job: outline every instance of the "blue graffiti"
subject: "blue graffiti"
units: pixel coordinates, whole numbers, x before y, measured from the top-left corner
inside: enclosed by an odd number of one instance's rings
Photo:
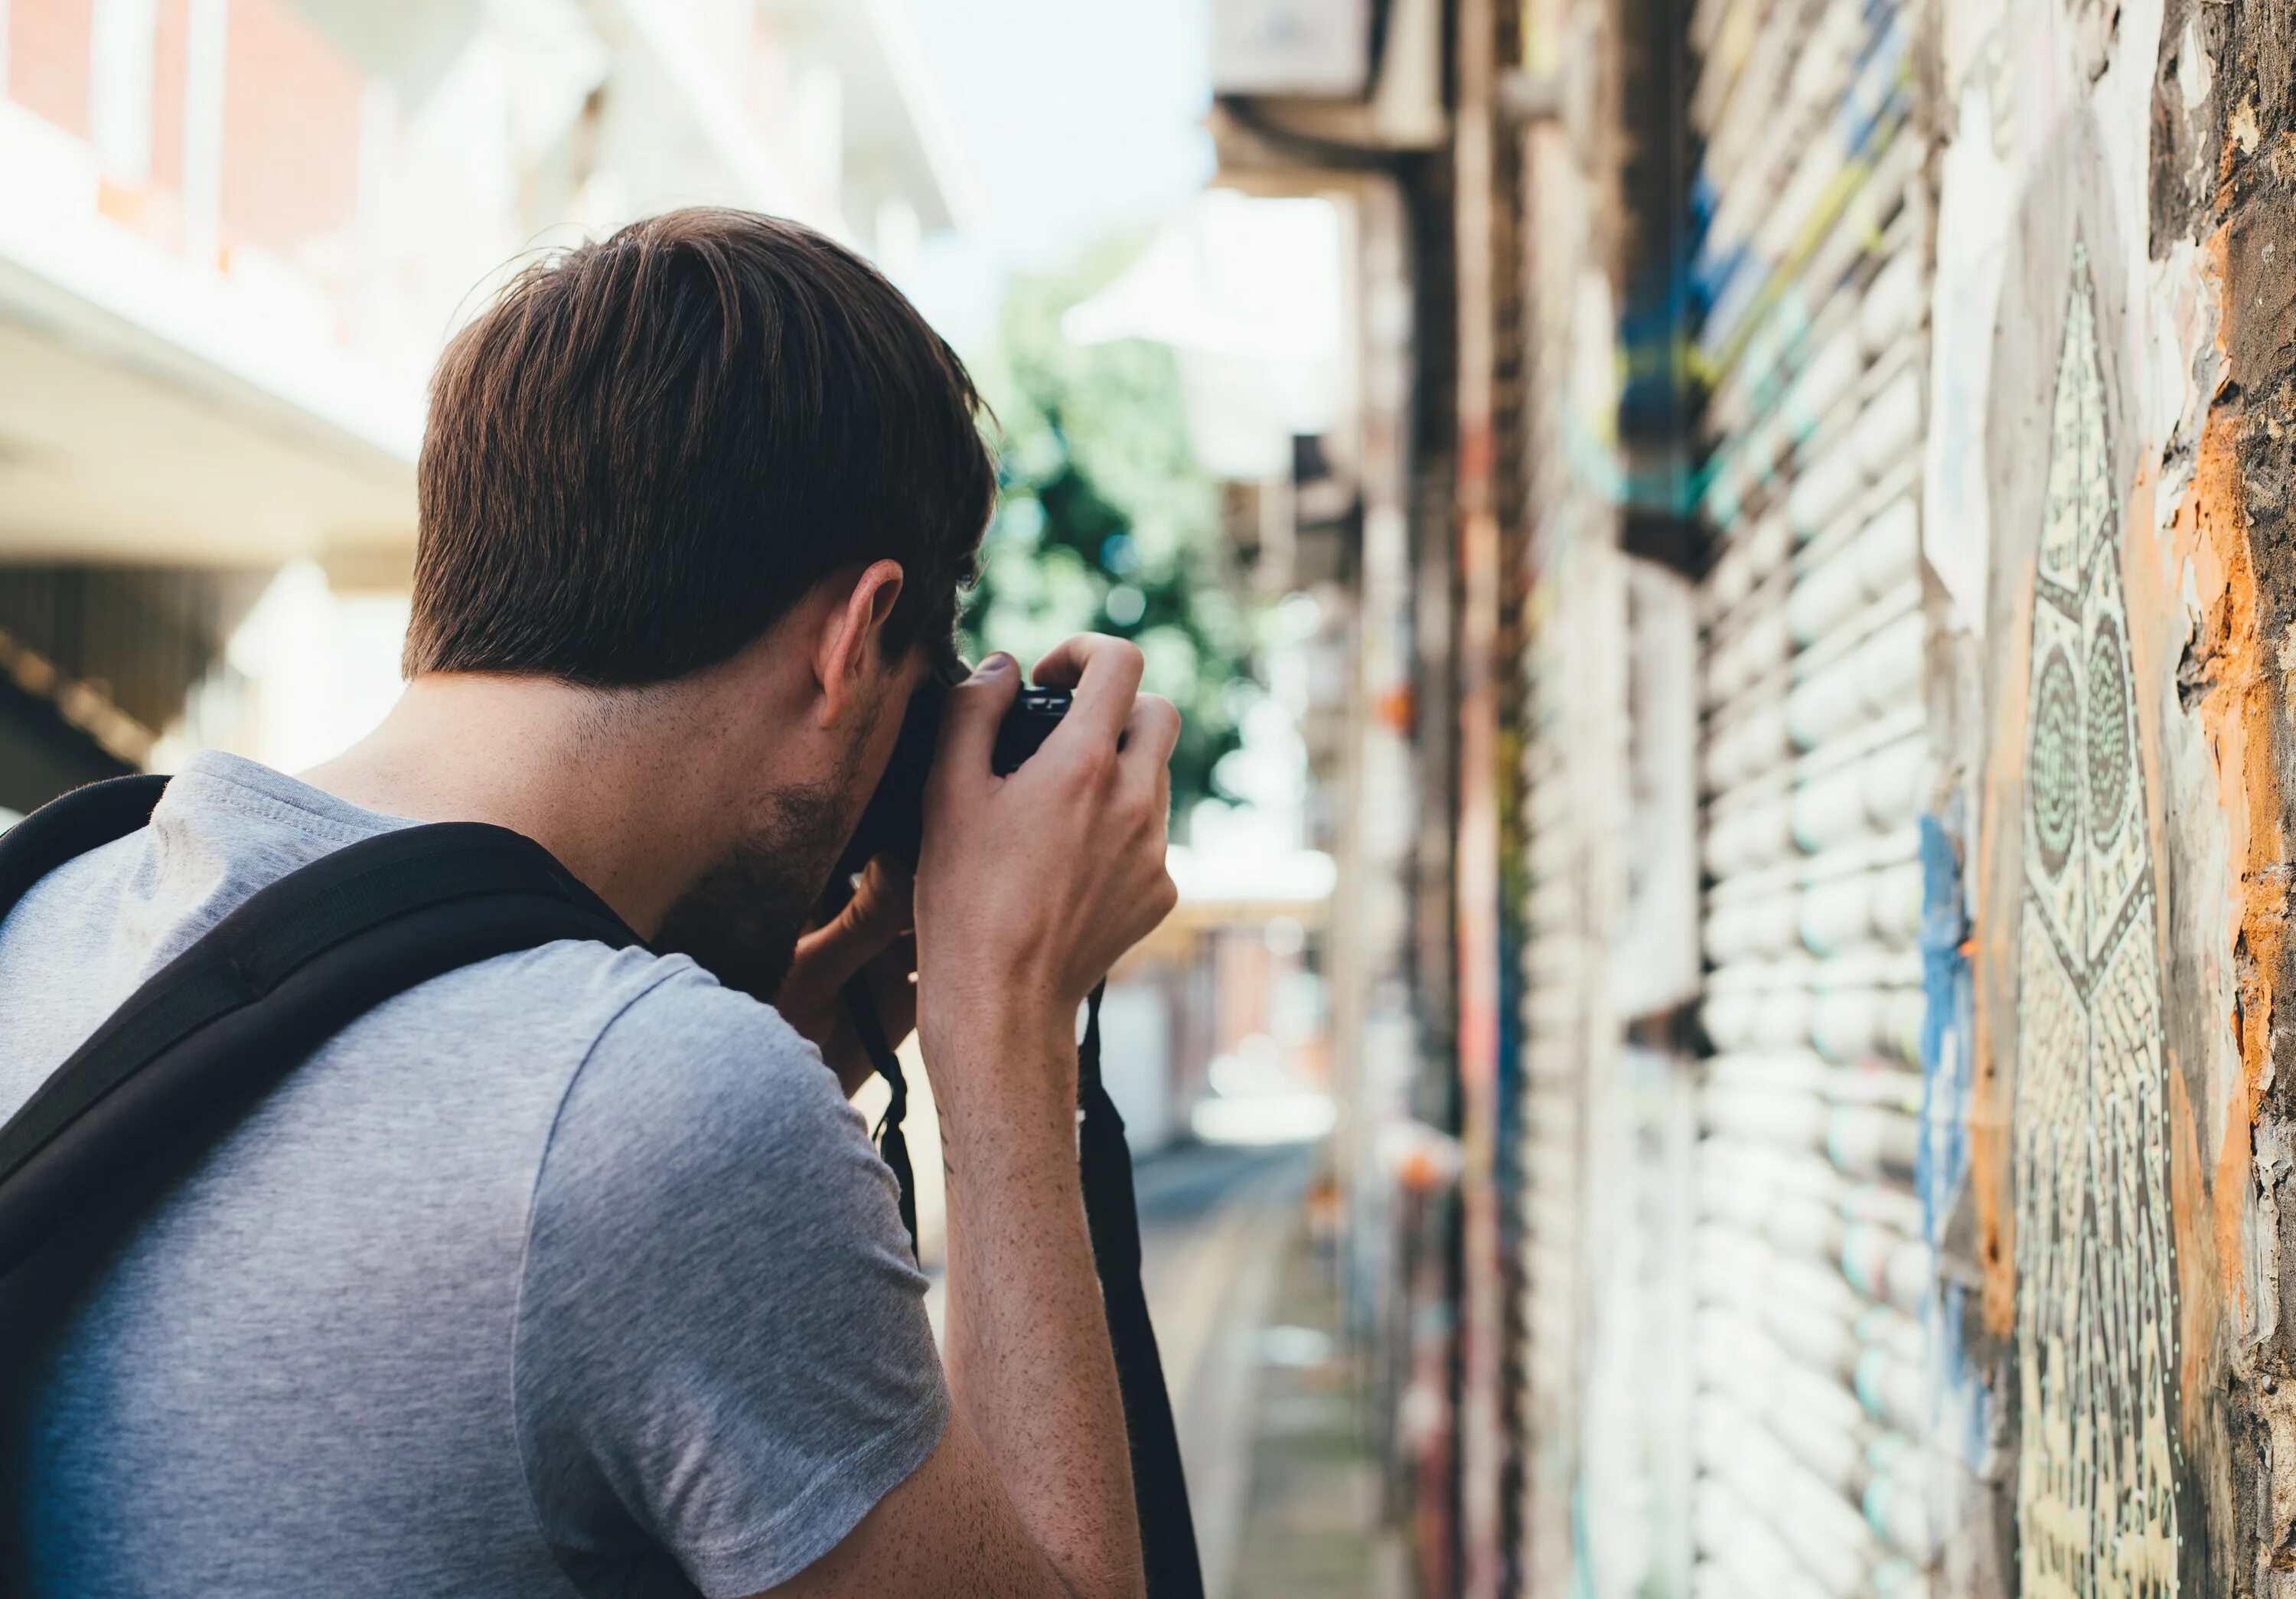
[[[1969,1130],[1974,1083],[1972,972],[1965,949],[1971,930],[1962,891],[1961,858],[1955,840],[1963,834],[1958,795],[1941,816],[1925,815],[1920,823],[1920,854],[1923,875],[1923,914],[1920,938],[1926,1004],[1919,1049],[1923,1078],[1922,1133],[1915,1174],[1927,1242],[1942,1262],[1948,1223],[1968,1192],[1971,1155]],[[1974,1469],[1980,1465],[1988,1429],[1988,1392],[1968,1355],[1964,1332],[1968,1288],[1948,1270],[1936,1274],[1926,1310],[1931,1435],[1937,1444]]]

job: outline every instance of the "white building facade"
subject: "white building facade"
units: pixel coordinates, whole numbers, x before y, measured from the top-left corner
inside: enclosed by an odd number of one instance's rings
[[[167,756],[169,739],[226,743],[294,765],[348,740],[390,701],[414,528],[414,475],[428,369],[448,332],[514,259],[680,203],[723,203],[795,217],[870,252],[899,278],[925,235],[967,220],[971,192],[904,9],[890,0],[0,0],[0,807],[24,809],[68,783]]]

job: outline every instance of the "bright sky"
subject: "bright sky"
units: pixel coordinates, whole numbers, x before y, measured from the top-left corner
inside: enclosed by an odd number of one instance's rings
[[[988,208],[987,237],[930,251],[926,281],[914,286],[921,303],[961,344],[993,319],[999,267],[1033,268],[1056,264],[1118,226],[1167,213],[1204,184],[1213,168],[1210,141],[1200,127],[1210,96],[1207,63],[1207,0],[908,0],[916,25]]]

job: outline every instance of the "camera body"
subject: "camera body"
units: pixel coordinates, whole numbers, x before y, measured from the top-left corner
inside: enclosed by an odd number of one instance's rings
[[[1023,687],[1000,726],[992,752],[992,771],[998,776],[1008,775],[1032,756],[1063,718],[1073,699],[1068,690]]]
[[[949,689],[970,676],[970,668],[961,660],[952,660],[935,668],[912,695],[888,767],[836,868],[833,883],[844,883],[879,855],[889,856],[914,870],[921,841],[924,791],[935,751],[940,718]],[[992,769],[996,775],[1007,775],[1034,754],[1068,711],[1072,697],[1067,690],[1023,687],[1000,726],[992,752]]]

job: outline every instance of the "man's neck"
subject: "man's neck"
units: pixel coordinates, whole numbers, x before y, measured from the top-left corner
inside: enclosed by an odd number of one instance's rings
[[[345,753],[301,775],[303,780],[357,806],[422,822],[479,821],[505,827],[537,840],[643,936],[651,936],[671,903],[726,847],[734,830],[705,764],[711,741],[680,722],[695,720],[695,707],[676,693],[638,697],[617,705],[587,690],[541,677],[434,673],[417,677],[381,725]]]

